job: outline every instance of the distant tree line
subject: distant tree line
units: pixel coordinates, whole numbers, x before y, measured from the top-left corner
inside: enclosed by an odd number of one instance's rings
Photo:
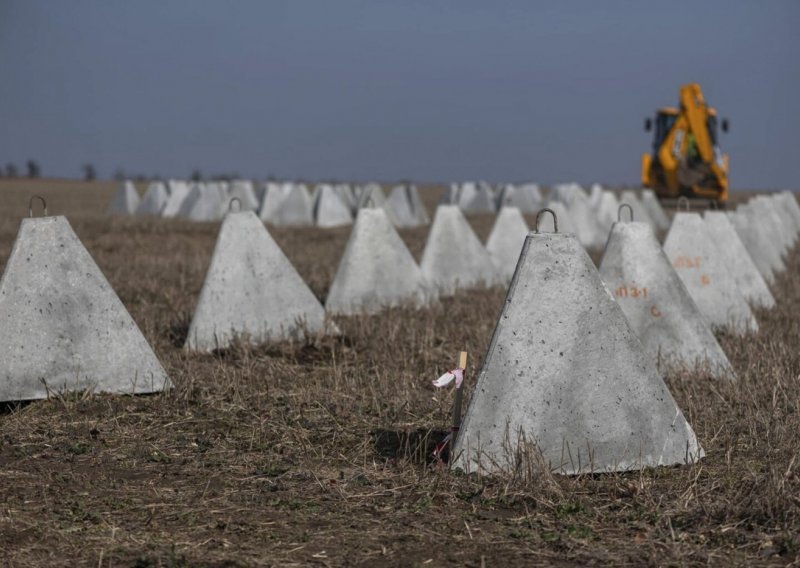
[[[12,162],[7,163],[4,167],[0,166],[0,177],[17,178],[25,177],[28,178],[39,178],[41,174],[41,169],[38,163],[34,160],[28,160],[25,164],[25,173],[22,175],[16,165]]]
[[[0,165],[0,178],[41,178],[41,169],[39,164],[36,160],[30,159],[25,162],[24,173],[14,162],[9,162],[4,166]],[[118,181],[131,180],[142,182],[162,180],[162,176],[157,174],[151,175],[127,172],[123,169],[118,167],[113,174],[113,179]],[[215,181],[228,181],[241,178],[237,172],[216,174],[205,176],[200,169],[194,168],[189,176],[192,181],[210,180]],[[80,167],[84,181],[92,181],[97,179],[97,171],[93,163],[87,163]],[[270,175],[267,179],[274,179]]]

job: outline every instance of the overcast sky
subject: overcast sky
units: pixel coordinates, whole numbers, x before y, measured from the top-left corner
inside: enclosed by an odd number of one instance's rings
[[[706,97],[731,124],[731,131],[721,142],[731,157],[731,183],[734,188],[800,187],[797,174],[800,145],[800,2],[532,2],[368,0],[272,1],[0,0],[0,164],[38,159],[44,175],[79,176],[83,163],[92,162],[103,177],[120,168],[129,173],[187,176],[196,167],[206,174],[238,172],[241,176],[443,181],[469,179],[635,183],[639,180],[640,154],[650,148],[650,135],[643,131],[643,118],[660,106],[675,105],[681,83],[700,81]]]

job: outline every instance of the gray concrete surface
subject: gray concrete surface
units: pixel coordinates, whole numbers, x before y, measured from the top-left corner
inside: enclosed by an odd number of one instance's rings
[[[132,182],[130,181],[123,181],[120,185],[117,191],[113,197],[107,208],[107,212],[115,214],[131,215],[135,213],[140,203],[140,198]]]
[[[177,216],[184,201],[191,191],[189,184],[183,183],[175,183],[171,185],[171,190],[167,200],[161,211],[161,216],[165,218],[172,218]]]
[[[330,228],[351,225],[353,220],[350,205],[344,201],[340,194],[336,189],[328,185],[321,185],[315,190],[317,194],[314,204],[314,215],[315,223],[318,227],[325,228]]]
[[[228,214],[222,224],[208,271],[197,304],[187,337],[186,346],[189,350],[208,351],[228,346],[237,335],[253,344],[269,341],[303,337],[305,330],[312,334],[325,330],[325,317],[324,308],[305,283],[256,215],[251,211]]]
[[[511,184],[505,184],[500,191],[496,199],[497,203],[497,209],[499,210],[503,207],[516,207],[523,213],[532,214],[538,211],[540,205],[539,201],[534,199],[533,194],[529,191],[525,191]]]
[[[136,215],[152,215],[159,216],[162,210],[167,202],[169,195],[163,182],[152,182],[149,186],[136,211]]]
[[[733,277],[741,293],[751,305],[770,309],[775,306],[775,301],[766,283],[735,230],[726,213],[722,211],[706,210],[704,214],[704,221],[708,232],[730,273]]]
[[[618,220],[619,202],[615,194],[610,191],[604,190],[600,196],[596,210],[596,216],[600,226],[606,235],[609,234],[613,225]]]
[[[454,467],[486,474],[514,468],[514,451],[533,443],[553,471],[569,474],[628,470],[661,465],[681,464],[702,456],[702,450],[693,432],[621,310],[606,289],[594,265],[574,235],[530,233],[526,239],[521,258],[481,368],[454,450]]]
[[[396,227],[413,227],[425,225],[429,223],[430,219],[426,210],[420,198],[417,188],[413,185],[399,185],[394,187],[391,191],[387,200],[387,209],[391,211],[390,218]]]
[[[758,331],[758,324],[747,302],[741,293],[722,256],[712,239],[701,216],[697,213],[677,212],[674,218],[663,247],[664,251],[709,325],[713,328],[729,328],[733,333],[740,334]]]
[[[656,229],[664,231],[669,230],[670,222],[669,218],[662,207],[654,191],[650,189],[643,189],[640,198],[643,207],[654,224]]]
[[[734,378],[730,363],[698,308],[655,237],[649,224],[636,222],[620,222],[613,226],[599,269],[600,275],[624,313],[628,321],[657,367],[663,372],[676,368],[703,369],[718,377]]]
[[[500,277],[491,257],[471,228],[457,205],[440,205],[436,211],[420,265],[424,276],[440,295],[453,295],[458,288],[473,288],[483,286],[492,286],[500,282]]]
[[[358,212],[348,243],[327,296],[325,307],[328,313],[349,315],[377,313],[386,308],[407,304],[412,305],[425,305],[430,299],[431,291],[413,257],[395,229],[383,208],[362,208]]]
[[[517,265],[524,242],[529,230],[520,210],[515,207],[505,206],[500,209],[486,244],[486,248],[495,264],[500,276],[506,283],[510,282]]]
[[[605,244],[608,236],[608,232],[604,232],[597,218],[596,212],[591,207],[588,198],[583,192],[577,192],[567,208],[570,217],[573,223],[576,235],[583,246],[588,249],[601,249]]]
[[[158,392],[171,386],[169,379],[145,338],[104,276],[76,235],[64,216],[23,219],[0,283],[0,401],[9,401],[47,398],[49,393],[89,390],[101,393],[129,394]]]
[[[223,202],[218,185],[195,184],[188,195],[184,199],[177,214],[178,217],[193,221],[204,222],[219,220],[223,214]],[[227,201],[224,204],[227,208]]]
[[[247,180],[233,180],[230,185],[228,192],[228,197],[225,203],[230,203],[231,200],[238,199],[242,211],[248,210],[251,211],[259,211],[259,202],[257,198],[251,181]]]
[[[633,210],[633,218],[634,222],[644,222],[649,224],[654,231],[657,231],[657,226],[654,220],[651,218],[639,197],[637,192],[632,190],[624,190],[619,199],[620,204],[624,203],[630,205]]]
[[[729,218],[742,241],[765,280],[770,285],[774,283],[777,274],[784,272],[786,268],[780,253],[779,247],[773,242],[772,237],[768,232],[763,221],[759,218],[754,209],[741,206],[734,212],[728,212]]]

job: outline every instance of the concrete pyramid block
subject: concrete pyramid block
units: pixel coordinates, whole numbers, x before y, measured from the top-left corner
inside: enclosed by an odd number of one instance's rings
[[[647,189],[643,189],[641,196],[641,201],[643,207],[654,224],[655,228],[658,230],[666,231],[670,225],[670,221],[653,190]]]
[[[627,204],[633,209],[633,218],[634,222],[643,222],[648,223],[655,231],[659,230],[656,224],[650,216],[635,191],[631,190],[623,191],[619,200],[621,204]]]
[[[575,195],[568,207],[568,212],[574,226],[576,235],[583,246],[590,249],[601,248],[605,245],[608,233],[603,231],[597,219],[596,214],[590,205],[588,197],[582,192]]]
[[[420,264],[424,277],[443,295],[453,295],[458,288],[472,288],[483,285],[492,286],[500,282],[499,275],[490,255],[473,231],[458,207],[453,205],[440,205],[436,211]]]
[[[540,187],[535,183],[525,183],[516,187],[517,191],[526,195],[532,201],[537,204],[537,208],[544,201],[542,197]]]
[[[155,182],[150,184],[136,211],[136,215],[160,215],[169,197],[165,184],[161,182]]]
[[[295,184],[279,202],[271,219],[270,222],[277,226],[310,226],[314,224],[312,200],[307,187],[303,184]],[[286,191],[285,186],[282,191]],[[269,192],[266,197],[269,198]]]
[[[794,220],[792,215],[786,207],[785,203],[783,203],[778,199],[776,193],[762,198],[777,215],[781,221],[783,229],[783,235],[788,249],[794,248],[797,238],[797,234]]]
[[[407,304],[424,305],[428,299],[428,287],[422,274],[413,257],[394,228],[384,209],[380,208],[361,208],[358,213],[345,251],[327,297],[325,308],[330,313],[349,315],[362,314],[374,314],[386,308]]]
[[[577,196],[588,197],[582,187],[578,184],[574,182],[568,183],[556,184],[551,188],[550,201],[558,201],[568,206],[570,205]]]
[[[166,184],[166,188],[168,195],[172,195],[176,190],[183,192],[184,195],[189,193],[189,183],[183,180],[169,179]]]
[[[705,225],[723,260],[744,298],[753,305],[770,309],[775,306],[775,301],[767,285],[739,237],[725,212],[708,210],[704,212]]]
[[[260,202],[260,206],[258,210],[259,217],[262,221],[274,224],[278,212],[283,201],[287,197],[288,193],[281,184],[269,182],[263,185],[263,193]],[[288,190],[291,191],[291,186]]]
[[[728,328],[738,334],[744,334],[749,331],[758,332],[758,325],[750,308],[725,264],[724,260],[699,214],[695,213],[678,212],[674,218],[663,247],[664,251],[709,325],[713,328]]]
[[[224,203],[229,204],[231,200],[238,199],[241,210],[255,211],[259,211],[259,202],[257,198],[251,181],[247,180],[233,180],[228,191],[228,198]]]
[[[773,202],[774,208],[781,214],[786,226],[790,232],[792,245],[794,245],[797,241],[800,230],[800,219],[796,216],[797,212],[792,206],[792,204],[797,205],[797,201],[790,196],[784,193],[777,193],[770,196],[770,198]]]
[[[764,215],[764,212],[752,201],[739,207],[736,211],[746,217],[749,224],[757,228],[757,232],[761,233],[762,235],[765,248],[769,250],[768,255],[774,274],[784,272],[786,268],[783,257],[785,253],[785,249],[773,220],[771,214]]]
[[[754,263],[767,284],[771,286],[775,281],[775,275],[779,267],[783,267],[783,263],[778,252],[771,245],[766,234],[758,223],[751,221],[750,217],[741,211],[727,212],[728,217]]]
[[[729,361],[707,324],[703,315],[693,300],[656,239],[651,227],[645,223],[614,223],[599,269],[600,276],[612,293],[652,360],[661,368],[677,366],[692,369],[699,367],[707,368],[714,376],[733,376]]]
[[[576,227],[566,207],[562,202],[552,200],[545,206],[554,212],[557,218],[558,228],[558,233],[571,234],[576,234]],[[554,221],[552,215],[543,215],[540,221],[540,232],[555,232]]]
[[[356,201],[356,208],[359,209],[367,207],[372,208],[379,207],[383,207],[386,202],[386,197],[381,186],[378,184],[371,183],[359,188],[358,195]]]
[[[47,398],[48,392],[64,392],[90,389],[95,392],[125,394],[158,392],[171,386],[165,371],[132,318],[63,216],[23,219],[0,285],[0,400],[9,401]]]
[[[229,346],[236,336],[246,337],[252,344],[301,336],[304,331],[315,333],[325,330],[325,310],[253,211],[228,213],[222,224],[211,261],[188,333],[186,349],[208,351]]]
[[[191,191],[190,185],[186,183],[176,183],[171,185],[171,190],[167,200],[161,210],[161,216],[165,218],[172,218],[177,216],[184,201]]]
[[[800,207],[794,193],[786,190],[779,193],[778,197],[792,216],[795,223],[795,229],[796,235],[800,233]]]
[[[314,213],[315,223],[318,227],[327,228],[344,226],[352,224],[353,219],[350,207],[340,196],[336,189],[329,185],[320,185],[315,191],[317,195],[314,205]]]
[[[406,184],[405,188],[406,200],[410,203],[413,214],[419,225],[426,225],[430,223],[430,217],[419,193],[417,186],[413,184]]]
[[[619,209],[620,204],[616,196],[613,192],[606,190],[602,190],[596,210],[596,215],[598,223],[605,234],[609,234],[613,225],[617,222]]]
[[[140,198],[132,181],[126,181],[122,183],[112,199],[107,209],[108,213],[130,215],[135,214],[140,203]]]
[[[440,199],[439,204],[442,205],[458,205],[459,201],[459,196],[461,189],[459,185],[455,183],[450,183],[446,188]]]
[[[486,248],[493,260],[502,279],[506,282],[510,282],[513,276],[526,237],[529,229],[519,209],[515,207],[504,206],[500,210],[488,239]]]
[[[530,192],[523,191],[511,184],[505,184],[498,193],[497,202],[497,206],[498,210],[504,207],[514,207],[518,209],[523,213],[534,214],[539,208],[540,201],[534,200]]]
[[[195,184],[180,206],[177,216],[183,218],[193,221],[203,222],[219,220],[228,206],[228,201],[223,202],[221,197],[220,186],[215,184]]]
[[[490,186],[484,182],[477,183],[467,182],[462,185],[458,194],[458,206],[466,213],[495,213],[495,199]]]
[[[685,463],[699,459],[704,454],[692,430],[616,302],[607,291],[588,255],[574,235],[530,233],[526,241],[453,451],[455,467],[483,473],[514,469],[516,462],[515,452],[522,444],[535,446],[553,471],[569,474],[616,471]]]
[[[425,225],[429,223],[430,219],[418,192],[416,186],[408,184],[395,186],[389,195],[387,208],[391,211],[391,218],[396,227],[413,227]]]
[[[777,246],[782,257],[786,255],[791,245],[791,241],[790,232],[785,225],[783,220],[775,210],[770,200],[764,197],[757,197],[749,201],[748,206],[753,208],[757,217],[771,235],[773,241]]]
[[[592,208],[597,209],[600,204],[601,197],[604,191],[602,184],[595,183],[591,185],[589,192],[589,202]]]

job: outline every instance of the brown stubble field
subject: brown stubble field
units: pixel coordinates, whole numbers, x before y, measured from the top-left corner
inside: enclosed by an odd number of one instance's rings
[[[720,337],[740,378],[736,384],[720,383],[689,372],[670,375],[667,382],[706,450],[707,457],[695,465],[624,474],[562,477],[531,466],[512,477],[478,478],[445,471],[429,463],[430,444],[448,424],[452,391],[435,391],[429,382],[454,363],[460,349],[470,352],[469,376],[474,379],[504,297],[504,290],[467,291],[426,310],[394,309],[379,316],[336,319],[342,335],[254,348],[240,346],[216,354],[190,355],[180,349],[214,246],[218,225],[107,216],[101,213],[117,185],[3,180],[0,184],[0,266],[4,266],[30,194],[44,194],[51,214],[65,214],[150,342],[176,385],[173,390],[156,396],[105,396],[86,393],[5,408],[0,415],[0,548],[3,564],[13,566],[232,566],[271,565],[490,566],[560,564],[700,565],[797,563],[800,546],[800,483],[798,458],[800,425],[800,282],[800,255],[794,251],[773,290],[780,307],[758,314],[761,333],[744,338]],[[349,230],[285,229],[271,232],[318,297],[324,299],[347,240]],[[401,232],[418,259],[428,230]],[[484,240],[494,219],[479,216],[470,221]],[[424,188],[430,206],[441,188]]]

